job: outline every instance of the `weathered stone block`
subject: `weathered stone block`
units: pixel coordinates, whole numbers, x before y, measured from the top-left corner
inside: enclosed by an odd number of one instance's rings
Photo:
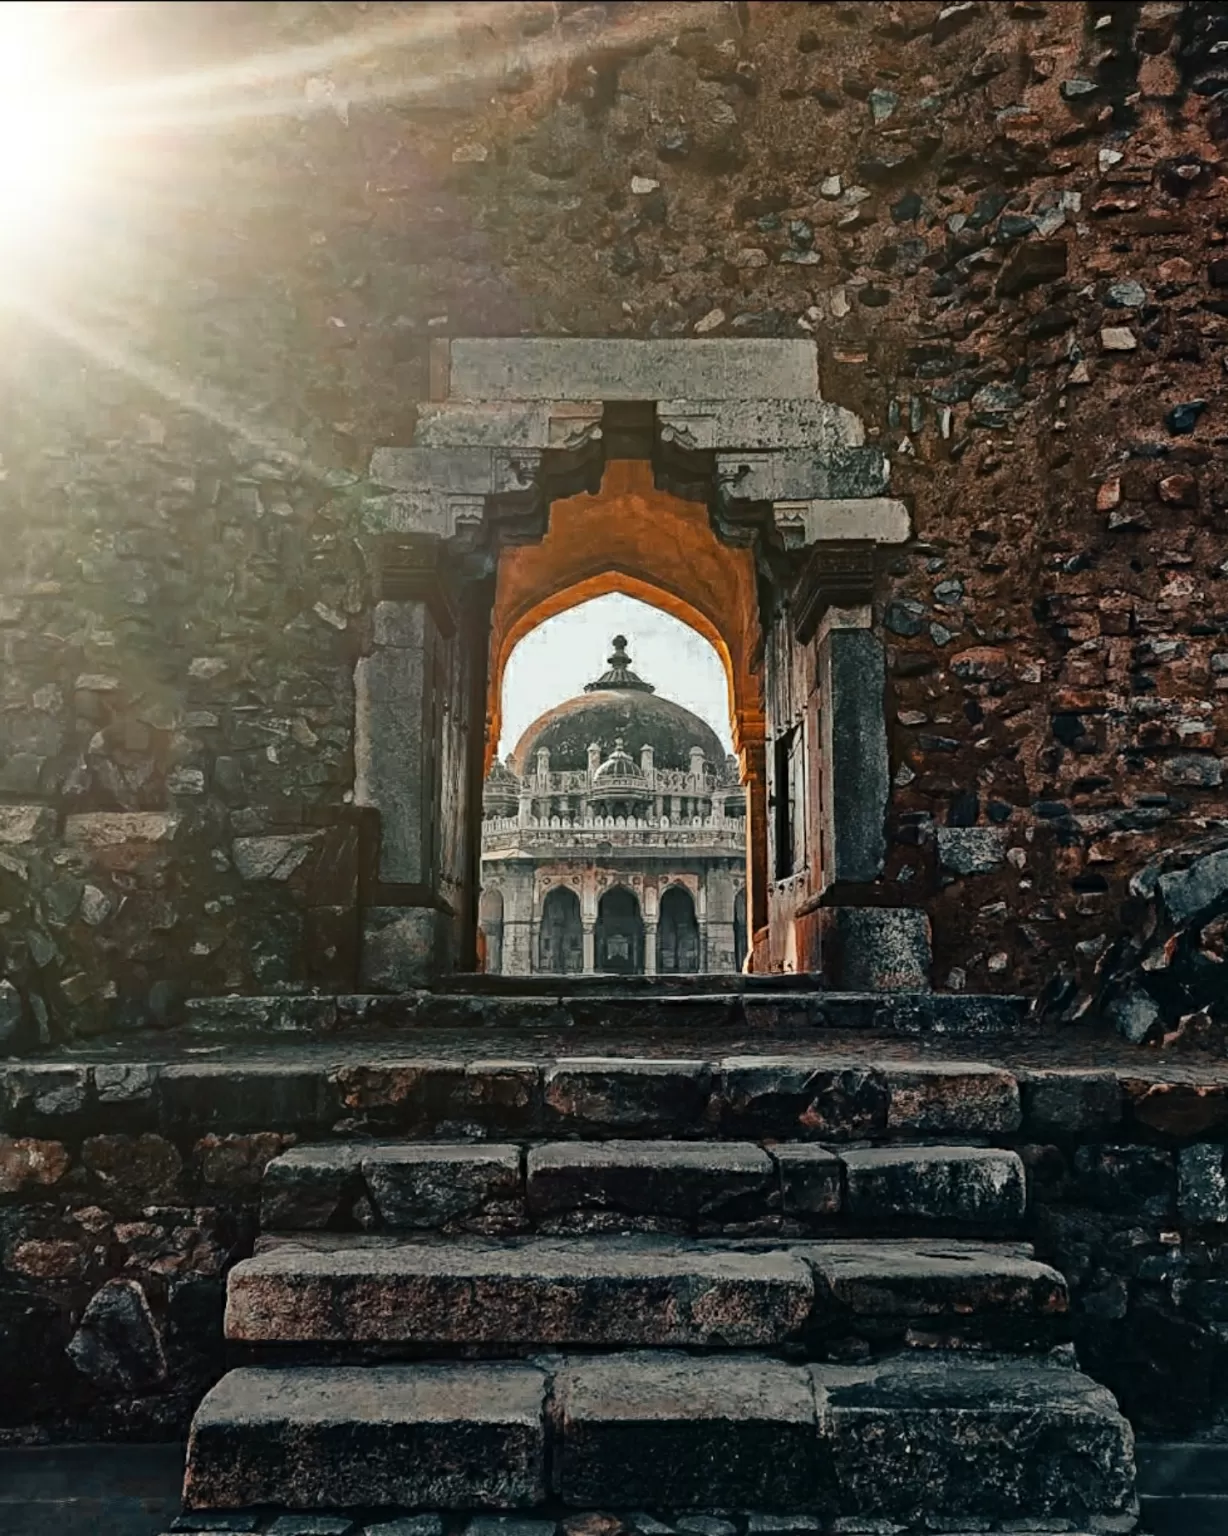
[[[80,1373],[99,1386],[129,1392],[147,1391],[165,1379],[168,1370],[161,1337],[143,1290],[135,1280],[119,1279],[110,1281],[95,1292],[81,1316],[81,1322],[66,1349],[69,1358]]]
[[[37,804],[19,805],[0,806],[0,845],[15,846],[43,841],[54,833],[56,820],[54,812],[47,806]]]
[[[69,845],[91,852],[133,844],[138,845],[165,844],[173,840],[183,820],[182,814],[163,812],[93,812],[70,815],[65,819],[64,839]]]
[[[955,875],[965,876],[989,873],[1000,865],[1005,857],[1005,835],[1002,829],[995,827],[939,827],[936,831],[939,860],[943,869]]]
[[[10,1195],[32,1187],[50,1188],[61,1180],[70,1166],[71,1158],[63,1144],[57,1141],[0,1136],[0,1194]]]
[[[379,992],[398,992],[411,990],[428,982],[436,975],[446,943],[447,916],[434,908],[370,907],[364,909],[360,964],[360,980],[363,987]]]
[[[689,396],[708,400],[783,399],[818,397],[817,355],[813,343],[806,340],[743,339],[639,340],[572,338],[478,338],[451,341],[449,397],[456,400],[670,400]]]
[[[559,1440],[554,1461],[554,1491],[567,1503],[580,1506],[673,1509],[808,1509],[818,1495],[819,1436],[813,1390],[805,1370],[757,1357],[688,1358],[683,1356],[629,1354],[567,1363],[555,1378],[554,1409]]]
[[[341,1112],[337,1089],[329,1082],[325,1066],[315,1068],[288,1060],[284,1065],[274,1060],[249,1060],[238,1063],[214,1062],[173,1062],[160,1070],[154,1095],[162,1128],[176,1133],[187,1127],[204,1131],[259,1131],[275,1127],[284,1134],[308,1132],[331,1126]]]
[[[298,1343],[529,1346],[772,1347],[799,1333],[809,1314],[814,1286],[805,1263],[787,1254],[694,1249],[653,1238],[538,1238],[499,1244],[459,1238],[445,1245],[399,1238],[335,1238],[281,1243],[236,1266],[231,1272],[226,1319],[227,1337],[245,1342]]]
[[[1128,1216],[1133,1220],[1170,1218],[1175,1208],[1176,1190],[1175,1160],[1172,1152],[1158,1147],[1107,1145],[1082,1145],[1075,1150],[1074,1165],[1079,1193],[1087,1203],[1098,1209]]]
[[[846,1179],[846,1210],[857,1223],[916,1221],[996,1228],[1014,1224],[1022,1218],[1027,1201],[1023,1166],[1017,1154],[1003,1149],[954,1147],[886,1147],[849,1150],[841,1153]]]
[[[1128,1516],[1134,1512],[1133,1435],[1108,1391],[1077,1372],[1036,1363],[976,1362],[957,1357],[910,1355],[862,1367],[813,1366],[816,1393],[826,1400],[839,1513],[851,1517],[897,1520],[911,1527],[966,1517],[974,1521],[1069,1519],[1080,1528],[1098,1519]]]
[[[1194,860],[1186,869],[1162,874],[1158,881],[1158,888],[1164,908],[1171,922],[1179,926],[1198,922],[1204,914],[1208,915],[1228,898],[1228,849],[1222,849]]]
[[[723,1134],[786,1140],[846,1140],[882,1134],[886,1128],[889,1094],[886,1081],[880,1069],[811,1057],[751,1056],[726,1058],[717,1066],[716,1097]]]
[[[1116,1073],[1082,1068],[1069,1069],[1031,1069],[1023,1076],[1021,1085],[1028,1133],[1047,1135],[1057,1134],[1074,1135],[1085,1132],[1106,1130],[1120,1123],[1123,1113],[1123,1096]]]
[[[430,1229],[476,1220],[496,1206],[519,1206],[522,1200],[520,1148],[508,1145],[390,1144],[364,1150],[361,1160],[362,1173],[379,1217],[391,1229]]]
[[[840,1211],[843,1200],[843,1165],[837,1155],[818,1145],[778,1143],[771,1146],[771,1154],[778,1168],[782,1194],[782,1212],[787,1217],[822,1217],[835,1215]]]
[[[589,1135],[685,1135],[703,1128],[711,1073],[705,1061],[595,1057],[560,1059],[546,1071],[543,1091],[547,1129]]]
[[[1019,1086],[1012,1072],[976,1063],[946,1061],[930,1063],[882,1063],[889,1090],[888,1130],[913,1135],[958,1135],[994,1136],[1018,1131],[1022,1118]]]
[[[1183,1221],[1198,1225],[1228,1223],[1228,1178],[1225,1174],[1225,1147],[1217,1143],[1202,1143],[1180,1149],[1178,1165],[1178,1211]]]
[[[691,1229],[778,1215],[779,1201],[773,1162],[761,1148],[746,1143],[646,1141],[566,1142],[534,1148],[528,1153],[526,1193],[530,1212],[538,1220],[561,1216],[608,1215],[616,1225],[623,1218],[676,1222]]]
[[[358,1144],[324,1143],[295,1147],[271,1161],[265,1169],[261,1187],[261,1224],[265,1229],[302,1230],[324,1229],[347,1218],[360,1188],[360,1160],[363,1150]]]
[[[317,832],[295,834],[236,838],[232,844],[232,858],[236,869],[243,880],[269,880],[285,883],[310,856],[313,850],[320,843],[321,834]]]
[[[1065,1313],[1068,1304],[1066,1282],[1057,1271],[1034,1260],[1024,1245],[985,1244],[947,1240],[902,1242],[877,1238],[869,1242],[846,1241],[793,1244],[790,1250],[809,1261],[817,1281],[815,1320],[823,1319],[824,1307],[834,1301],[857,1316],[913,1317],[944,1316],[963,1318],[1014,1315],[1038,1318]]]
[[[546,1375],[528,1364],[464,1364],[361,1367],[252,1368],[231,1372],[208,1393],[197,1412],[190,1435],[184,1497],[189,1508],[282,1504],[294,1508],[330,1507],[521,1508],[545,1500],[543,1404]]]
[[[836,989],[851,992],[928,991],[930,987],[931,935],[929,919],[922,910],[909,908],[836,907],[824,909],[823,966],[825,981]],[[828,966],[829,944],[833,955],[833,967]]]

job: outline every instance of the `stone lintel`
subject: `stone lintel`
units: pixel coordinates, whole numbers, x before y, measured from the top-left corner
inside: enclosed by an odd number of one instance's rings
[[[414,437],[415,448],[508,448],[574,450],[602,438],[602,404],[598,401],[479,403],[461,401],[420,405]],[[377,450],[392,472],[397,472],[396,455],[406,452],[403,448]]]
[[[469,401],[518,400],[522,401],[665,400],[687,397],[710,400],[818,399],[817,349],[811,340],[758,338],[643,340],[604,338],[477,338],[452,340],[450,347],[448,399]]]
[[[716,455],[716,477],[722,499],[728,503],[802,502],[806,501],[875,498],[885,489],[889,476],[889,463],[881,448],[864,446],[826,450],[819,449],[724,453]]]
[[[905,543],[911,536],[911,521],[907,505],[898,499],[883,497],[826,498],[817,498],[776,501],[773,507],[774,522],[786,546],[794,548],[821,542],[869,542],[879,544]]]
[[[716,451],[806,449],[828,451],[864,446],[864,427],[859,417],[846,409],[818,399],[707,400],[690,397],[657,401],[657,419],[661,441],[693,452]]]

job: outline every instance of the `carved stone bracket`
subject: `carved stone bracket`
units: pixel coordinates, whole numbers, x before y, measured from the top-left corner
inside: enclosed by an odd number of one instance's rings
[[[872,602],[876,567],[876,544],[866,541],[840,543],[821,543],[814,546],[795,584],[792,598],[794,634],[799,643],[808,643],[814,636],[825,613],[832,607],[850,608]]]
[[[410,535],[383,538],[377,547],[376,564],[376,585],[379,598],[385,601],[421,601],[426,603],[441,634],[449,638],[455,633],[457,625],[456,599],[443,557],[441,541],[430,536]]]

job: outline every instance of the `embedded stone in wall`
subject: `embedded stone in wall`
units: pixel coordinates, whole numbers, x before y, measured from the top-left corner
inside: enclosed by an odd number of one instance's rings
[[[270,880],[285,882],[297,871],[320,840],[320,834],[313,832],[287,835],[236,838],[232,845],[232,855],[237,871],[244,880]]]
[[[1001,829],[994,827],[939,827],[936,831],[939,860],[943,869],[959,876],[989,874],[1003,862],[1005,855],[1004,845],[1005,835]]]
[[[12,805],[0,807],[0,845],[21,845],[43,840],[55,831],[55,815],[48,807],[40,805]]]
[[[1228,1179],[1225,1175],[1225,1150],[1222,1144],[1201,1143],[1181,1149],[1178,1162],[1178,1207],[1181,1218],[1196,1225],[1221,1224],[1228,1223]]]
[[[94,1293],[66,1350],[76,1369],[96,1384],[134,1391],[147,1390],[161,1382],[167,1376],[167,1363],[160,1335],[142,1287],[134,1280],[119,1279],[110,1281]]]

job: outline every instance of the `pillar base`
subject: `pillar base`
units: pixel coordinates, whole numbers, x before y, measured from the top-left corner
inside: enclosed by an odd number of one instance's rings
[[[834,990],[853,992],[907,992],[929,991],[932,959],[930,923],[924,911],[912,908],[834,907],[818,909],[821,967],[825,984]]]
[[[370,907],[363,912],[359,984],[366,991],[393,993],[428,986],[445,969],[453,919],[436,908]]]

